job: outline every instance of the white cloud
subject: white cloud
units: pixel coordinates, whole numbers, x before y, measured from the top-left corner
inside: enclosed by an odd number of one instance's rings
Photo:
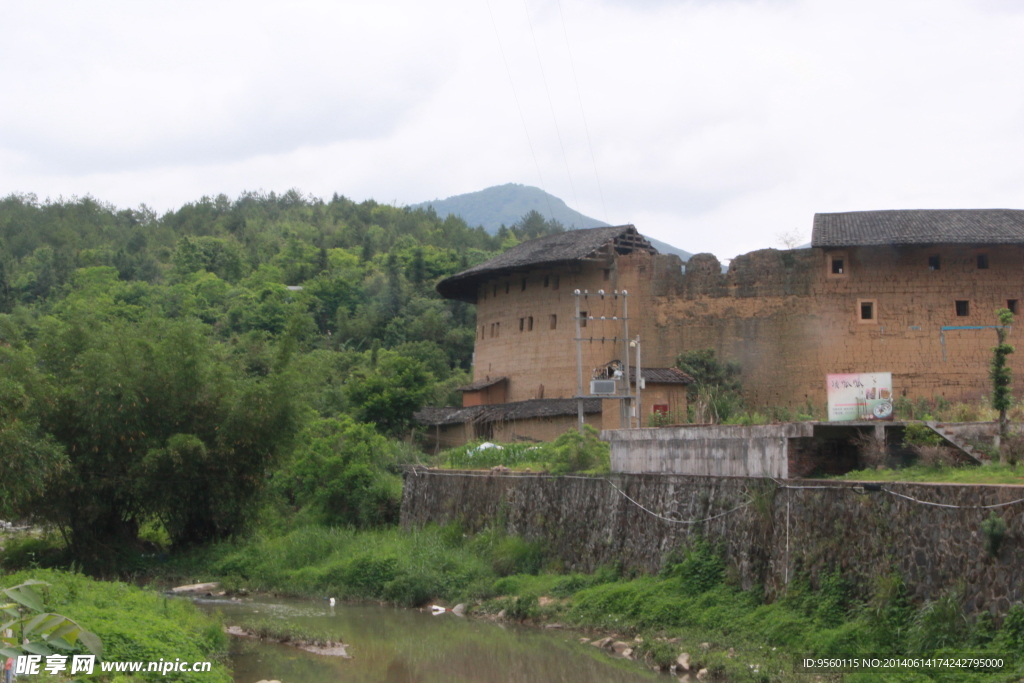
[[[699,2],[602,2],[529,0],[531,26],[521,0],[460,0],[439,6],[395,0],[382,3],[39,3],[12,9],[0,31],[0,65],[8,77],[0,117],[0,190],[54,195],[89,194],[122,205],[151,204],[163,210],[206,194],[264,188],[412,203],[513,181],[542,186],[585,213],[613,222],[633,221],[642,232],[692,250],[711,250],[723,258],[775,243],[775,235],[797,228],[809,232],[814,211],[925,207],[1024,207],[1024,136],[1018,123],[1024,103],[1024,55],[1015,47],[1024,25],[1024,11],[1003,0]],[[582,100],[603,194],[599,192],[578,97]]]

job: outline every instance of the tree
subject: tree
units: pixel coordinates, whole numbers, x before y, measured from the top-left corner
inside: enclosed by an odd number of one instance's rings
[[[347,397],[353,407],[358,421],[375,423],[382,434],[399,435],[411,425],[414,412],[423,406],[432,393],[435,381],[433,376],[425,369],[421,361],[392,353],[381,353],[378,364],[366,376],[353,378],[347,386]]]
[[[1010,310],[1004,308],[995,311],[1000,324],[996,329],[998,344],[993,349],[993,354],[990,366],[990,377],[993,387],[991,404],[994,409],[999,411],[999,436],[1000,444],[1007,434],[1007,412],[1012,404],[1012,395],[1010,389],[1012,378],[1012,371],[1007,362],[1007,355],[1014,353],[1014,347],[1006,342],[1014,316]],[[1000,464],[1007,464],[1007,454],[1000,449]]]

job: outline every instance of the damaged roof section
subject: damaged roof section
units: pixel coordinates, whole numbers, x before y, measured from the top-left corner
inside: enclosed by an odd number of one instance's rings
[[[839,247],[928,244],[1024,244],[1024,211],[1005,209],[958,209],[954,210],[893,210],[814,214],[812,247]]]
[[[577,399],[538,399],[498,404],[483,405],[460,408],[452,407],[427,407],[415,413],[414,418],[421,424],[432,426],[440,426],[464,423],[508,422],[516,420],[577,415]],[[584,414],[601,413],[601,398],[589,398],[583,400]]]
[[[603,251],[610,256],[614,254],[623,255],[639,251],[656,254],[657,250],[631,225],[568,231],[522,243],[479,265],[440,281],[436,288],[440,296],[476,304],[478,287],[483,281],[516,272],[540,267],[561,265],[598,256]]]
[[[644,382],[652,384],[679,384],[688,385],[694,383],[694,379],[686,373],[676,368],[653,368],[644,367],[641,371]],[[635,383],[636,371],[635,367],[630,367],[630,379],[631,383]]]
[[[503,382],[508,382],[507,377],[502,376],[500,377],[488,378],[477,380],[469,384],[455,388],[455,391],[466,392],[478,391]]]

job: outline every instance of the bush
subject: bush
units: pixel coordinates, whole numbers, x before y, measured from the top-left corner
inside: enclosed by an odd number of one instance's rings
[[[585,425],[583,434],[573,429],[564,433],[544,448],[545,460],[553,474],[562,474],[572,472],[591,471],[608,472],[610,468],[610,445],[600,440],[596,429],[589,425]]]
[[[915,615],[908,633],[908,645],[912,654],[928,654],[947,647],[953,647],[964,642],[968,634],[968,623],[961,607],[961,594],[959,590],[945,591],[938,599],[929,602]]]
[[[448,451],[442,455],[443,461],[453,468],[470,469],[479,469],[497,466],[503,466],[511,468],[530,463],[538,463],[544,460],[542,446],[534,444],[512,443],[497,444],[486,442],[475,442]]]
[[[999,552],[1000,546],[1006,535],[1007,529],[1006,523],[993,510],[988,519],[982,522],[981,529],[983,533],[985,546],[987,551],[991,557],[997,557]]]
[[[665,557],[660,575],[667,578],[678,578],[682,589],[689,594],[701,594],[722,583],[724,575],[725,564],[719,548],[712,545],[704,539],[697,539],[689,549],[678,548]]]
[[[944,441],[940,435],[933,430],[928,425],[918,422],[907,424],[904,435],[903,445],[907,447],[922,446],[940,446]]]

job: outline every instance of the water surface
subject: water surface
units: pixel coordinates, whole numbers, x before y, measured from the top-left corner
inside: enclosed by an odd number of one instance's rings
[[[197,599],[197,605],[206,610],[221,610],[228,624],[238,624],[249,618],[277,619],[331,635],[346,644],[351,659],[316,655],[288,646],[232,637],[231,654],[235,683],[250,683],[274,679],[287,683],[322,683],[338,681],[398,683],[470,682],[493,683],[521,682],[540,683],[589,681],[615,683],[667,680],[635,662],[614,659],[591,646],[578,644],[578,633],[553,629],[534,629],[479,621],[446,614],[436,617],[426,612],[375,605],[339,605],[333,608],[324,603],[265,598],[237,601],[218,599]]]

